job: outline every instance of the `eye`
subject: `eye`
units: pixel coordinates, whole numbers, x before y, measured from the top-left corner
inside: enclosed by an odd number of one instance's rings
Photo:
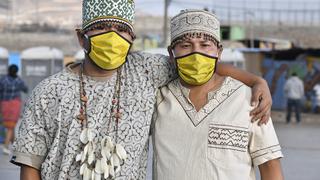
[[[104,30],[105,28],[106,27],[99,26],[94,29],[99,30]]]
[[[189,48],[190,46],[190,44],[181,44],[180,47],[183,48]]]
[[[117,29],[118,32],[126,32],[126,30],[122,28]]]
[[[211,47],[211,45],[209,44],[203,44],[200,46],[205,47]]]

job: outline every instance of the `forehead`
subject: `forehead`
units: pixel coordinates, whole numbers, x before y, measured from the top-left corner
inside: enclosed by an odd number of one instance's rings
[[[182,35],[171,42],[171,46],[173,47],[178,44],[181,43],[185,42],[192,43],[203,43],[207,42],[208,43],[212,43],[217,46],[219,45],[218,41],[216,41],[216,40],[213,36],[202,33],[189,33]]]
[[[210,40],[203,37],[184,37],[186,38],[182,38],[180,41],[179,39],[177,43],[200,43],[209,42],[213,43],[214,42]]]
[[[111,31],[109,30],[118,31],[122,31],[120,32],[130,34],[130,28],[126,25],[121,23],[113,22],[102,22],[100,23],[96,23],[84,30],[83,29],[83,33],[90,35],[99,33],[104,32]]]

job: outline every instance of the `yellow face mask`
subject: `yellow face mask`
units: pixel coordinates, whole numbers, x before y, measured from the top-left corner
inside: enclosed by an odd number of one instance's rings
[[[196,52],[182,57],[177,57],[176,60],[177,63],[179,76],[183,79],[182,80],[191,85],[200,85],[204,84],[210,80],[214,73],[216,69],[216,65],[218,58],[216,57],[206,55],[199,53]]]
[[[121,36],[117,33],[113,31],[111,31],[106,33],[95,35],[89,37],[89,46],[90,50],[86,52],[91,59],[97,65],[101,68],[107,70],[111,70],[116,69],[125,63],[127,55],[130,49],[131,45],[131,43],[123,37]]]

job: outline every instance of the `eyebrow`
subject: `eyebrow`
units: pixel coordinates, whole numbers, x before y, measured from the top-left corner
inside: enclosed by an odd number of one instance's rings
[[[204,43],[211,42],[213,41],[207,40],[201,40],[200,43]]]
[[[181,42],[177,42],[177,44],[188,43],[194,43],[190,40],[192,39],[184,39],[186,40],[181,40]],[[215,43],[213,42],[212,41],[203,39],[204,40],[200,40],[199,43],[209,43],[207,42],[211,43],[209,42]]]

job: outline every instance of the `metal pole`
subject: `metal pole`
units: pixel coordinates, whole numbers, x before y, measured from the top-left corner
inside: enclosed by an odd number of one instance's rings
[[[54,48],[49,47],[49,49],[51,52],[52,57],[51,58],[51,70],[50,75],[53,75],[55,72],[55,59]]]
[[[275,21],[274,17],[275,11],[275,4],[274,0],[272,0],[271,3],[271,23],[274,23]]]
[[[228,25],[231,26],[231,13],[230,0],[228,0],[227,2],[228,4],[227,11],[228,15],[227,13],[228,19]]]
[[[249,14],[250,16],[250,21],[249,19],[250,23],[250,48],[254,48],[254,32],[253,21],[253,17],[254,15],[253,14]]]
[[[301,24],[303,27],[305,22],[306,24],[307,19],[306,17],[307,13],[306,7],[306,3],[304,3],[303,8],[303,12],[302,10],[303,14],[303,22]]]
[[[246,26],[248,24],[247,17],[247,4],[246,0],[243,0],[243,5],[244,15],[244,19]]]
[[[11,0],[11,7],[10,11],[11,9],[10,23],[10,30],[11,32],[14,27],[14,20],[15,22],[14,18],[14,14],[15,4],[14,0]]]
[[[164,9],[164,25],[163,34],[164,32],[163,46],[167,46],[168,32],[168,11],[170,0],[165,0]]]

